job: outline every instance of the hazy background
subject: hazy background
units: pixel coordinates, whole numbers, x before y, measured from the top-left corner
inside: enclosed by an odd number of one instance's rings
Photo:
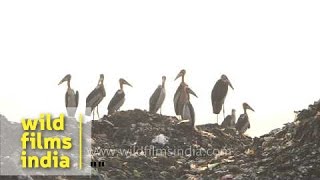
[[[247,133],[251,135],[261,135],[294,119],[294,110],[299,110],[319,99],[320,85],[319,81],[320,37],[320,1],[314,1],[185,1],[78,1],[0,1],[0,58],[1,62],[0,77],[0,113],[5,115],[10,121],[18,121],[23,117],[35,117],[44,112],[56,113],[65,112],[64,101],[66,85],[58,86],[58,82],[68,73],[72,74],[71,87],[80,92],[79,112],[84,110],[86,97],[97,84],[100,72],[105,75],[105,85],[107,96],[99,107],[100,114],[107,113],[107,106],[111,98],[119,87],[118,79],[122,77],[132,84],[133,88],[125,87],[126,101],[121,110],[138,108],[147,109],[150,96],[161,81],[161,75],[167,75],[167,96],[163,106],[163,114],[174,115],[173,106],[173,94],[181,81],[173,81],[178,72],[183,68],[187,70],[186,81],[200,98],[191,98],[196,112],[196,124],[211,123],[216,122],[216,116],[212,114],[211,99],[211,90],[222,73],[228,76],[235,89],[228,92],[225,105],[227,114],[235,107],[238,116],[243,112],[242,103],[247,102],[255,109],[255,113],[249,113],[252,128]]]

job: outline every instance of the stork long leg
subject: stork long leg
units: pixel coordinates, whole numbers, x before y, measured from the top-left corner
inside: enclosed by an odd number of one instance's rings
[[[225,120],[225,112],[224,103],[223,105],[223,114]]]
[[[217,125],[218,123],[218,113],[217,115]]]
[[[162,108],[160,106],[160,115],[162,115]]]
[[[93,121],[94,119],[94,113],[95,115],[94,108],[92,112],[93,112]]]
[[[97,111],[98,119],[100,119],[98,108],[98,104],[97,106]]]

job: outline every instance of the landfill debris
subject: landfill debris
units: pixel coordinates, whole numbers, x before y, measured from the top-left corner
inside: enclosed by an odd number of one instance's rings
[[[273,130],[269,133],[259,137],[240,136],[235,129],[229,128],[225,129],[216,124],[199,125],[192,131],[188,125],[180,124],[178,118],[151,113],[137,109],[117,112],[98,121],[92,121],[92,148],[112,150],[113,154],[103,156],[99,153],[92,153],[92,161],[104,161],[106,166],[94,168],[95,177],[58,176],[66,180],[91,179],[224,179],[316,179],[320,179],[320,117],[316,115],[320,110],[320,102],[318,101],[298,113],[295,120],[286,124],[281,128]],[[3,125],[14,130],[18,124],[11,123],[2,116],[0,116]],[[44,177],[32,176],[33,180],[39,180]],[[0,157],[2,159],[10,159],[10,157]],[[122,150],[127,150],[124,155]],[[58,177],[52,177],[52,179],[58,179]]]
[[[152,138],[152,143],[156,143],[159,144],[164,145],[168,143],[168,137],[167,137],[162,134],[160,134],[157,136],[153,139]]]

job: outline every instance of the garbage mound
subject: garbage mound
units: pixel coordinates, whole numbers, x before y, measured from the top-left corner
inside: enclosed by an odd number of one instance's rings
[[[124,156],[103,157],[93,156],[96,161],[106,161],[106,166],[101,168],[97,168],[98,172],[105,178],[120,179],[126,178],[149,179],[171,179],[175,178],[182,179],[299,179],[311,179],[320,178],[320,145],[319,141],[320,137],[320,102],[316,102],[308,108],[298,112],[296,120],[286,124],[281,128],[276,129],[265,135],[253,138],[239,135],[235,129],[224,129],[216,124],[198,125],[195,130],[190,129],[189,123],[183,123],[175,117],[163,116],[156,114],[151,114],[145,111],[138,110],[119,112],[103,120],[93,122],[93,148],[97,147],[104,148],[123,148],[152,146],[148,148],[156,151],[160,149],[167,149],[166,153],[171,148],[181,150],[191,149],[199,154],[152,154],[144,152],[142,148],[135,153]],[[211,149],[214,153],[210,155]]]
[[[63,179],[67,180],[84,179],[198,179],[297,179],[320,179],[320,112],[320,102],[318,101],[308,108],[298,112],[295,120],[262,136],[253,138],[246,136],[242,136],[234,129],[225,129],[216,124],[208,124],[191,127],[188,121],[182,121],[174,117],[155,114],[137,109],[117,112],[110,116],[105,115],[102,119],[92,121],[92,136],[91,140],[92,146],[92,161],[100,165],[92,168],[94,177],[52,177],[52,179]],[[8,121],[6,125],[14,130],[17,125]],[[25,178],[42,179],[43,177],[36,176]]]
[[[239,137],[234,129],[223,130],[217,125],[208,124],[199,126],[196,130],[192,128],[188,122],[182,122],[175,117],[163,116],[158,114],[154,114],[136,109],[136,110],[118,112],[111,116],[98,121],[92,121],[92,137],[93,161],[98,162],[104,161],[106,166],[97,168],[99,172],[104,178],[121,179],[127,178],[156,179],[167,179],[180,178],[184,179],[194,176],[200,176],[205,166],[212,169],[221,157],[232,153],[233,149],[242,149],[252,143],[252,139],[248,137]],[[204,131],[201,129],[210,129],[210,131]]]

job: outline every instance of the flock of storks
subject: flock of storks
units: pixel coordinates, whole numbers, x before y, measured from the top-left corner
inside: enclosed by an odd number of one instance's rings
[[[211,95],[213,113],[217,115],[217,124],[218,122],[218,116],[223,108],[224,121],[220,125],[225,128],[236,128],[240,134],[243,134],[246,130],[250,128],[250,124],[247,112],[248,109],[254,111],[247,103],[243,103],[244,113],[240,115],[236,124],[236,119],[235,110],[232,108],[232,114],[225,117],[224,103],[228,90],[229,85],[233,90],[233,86],[226,75],[222,75],[220,79],[216,83],[213,88]],[[197,97],[196,93],[189,87],[185,81],[186,70],[182,69],[176,77],[175,80],[181,77],[181,82],[174,95],[174,109],[177,116],[184,120],[189,120],[193,129],[195,122],[195,112],[190,100],[190,94]],[[85,114],[89,117],[93,111],[93,120],[94,118],[94,109],[96,109],[98,117],[99,118],[98,104],[102,101],[106,94],[103,82],[104,82],[104,75],[100,73],[100,77],[97,85],[93,91],[86,97],[86,110]],[[78,106],[79,98],[79,92],[72,89],[70,85],[71,75],[67,74],[59,83],[59,85],[67,81],[67,91],[65,95],[65,104],[67,108],[68,117],[74,117]],[[154,114],[160,110],[161,115],[161,107],[164,101],[166,95],[165,86],[166,77],[162,76],[162,85],[159,85],[150,98],[149,103],[149,111]],[[127,85],[132,87],[132,85],[122,78],[119,79],[120,89],[116,91],[108,106],[108,116],[119,110],[124,103],[125,99],[125,94],[123,89],[123,85]]]

